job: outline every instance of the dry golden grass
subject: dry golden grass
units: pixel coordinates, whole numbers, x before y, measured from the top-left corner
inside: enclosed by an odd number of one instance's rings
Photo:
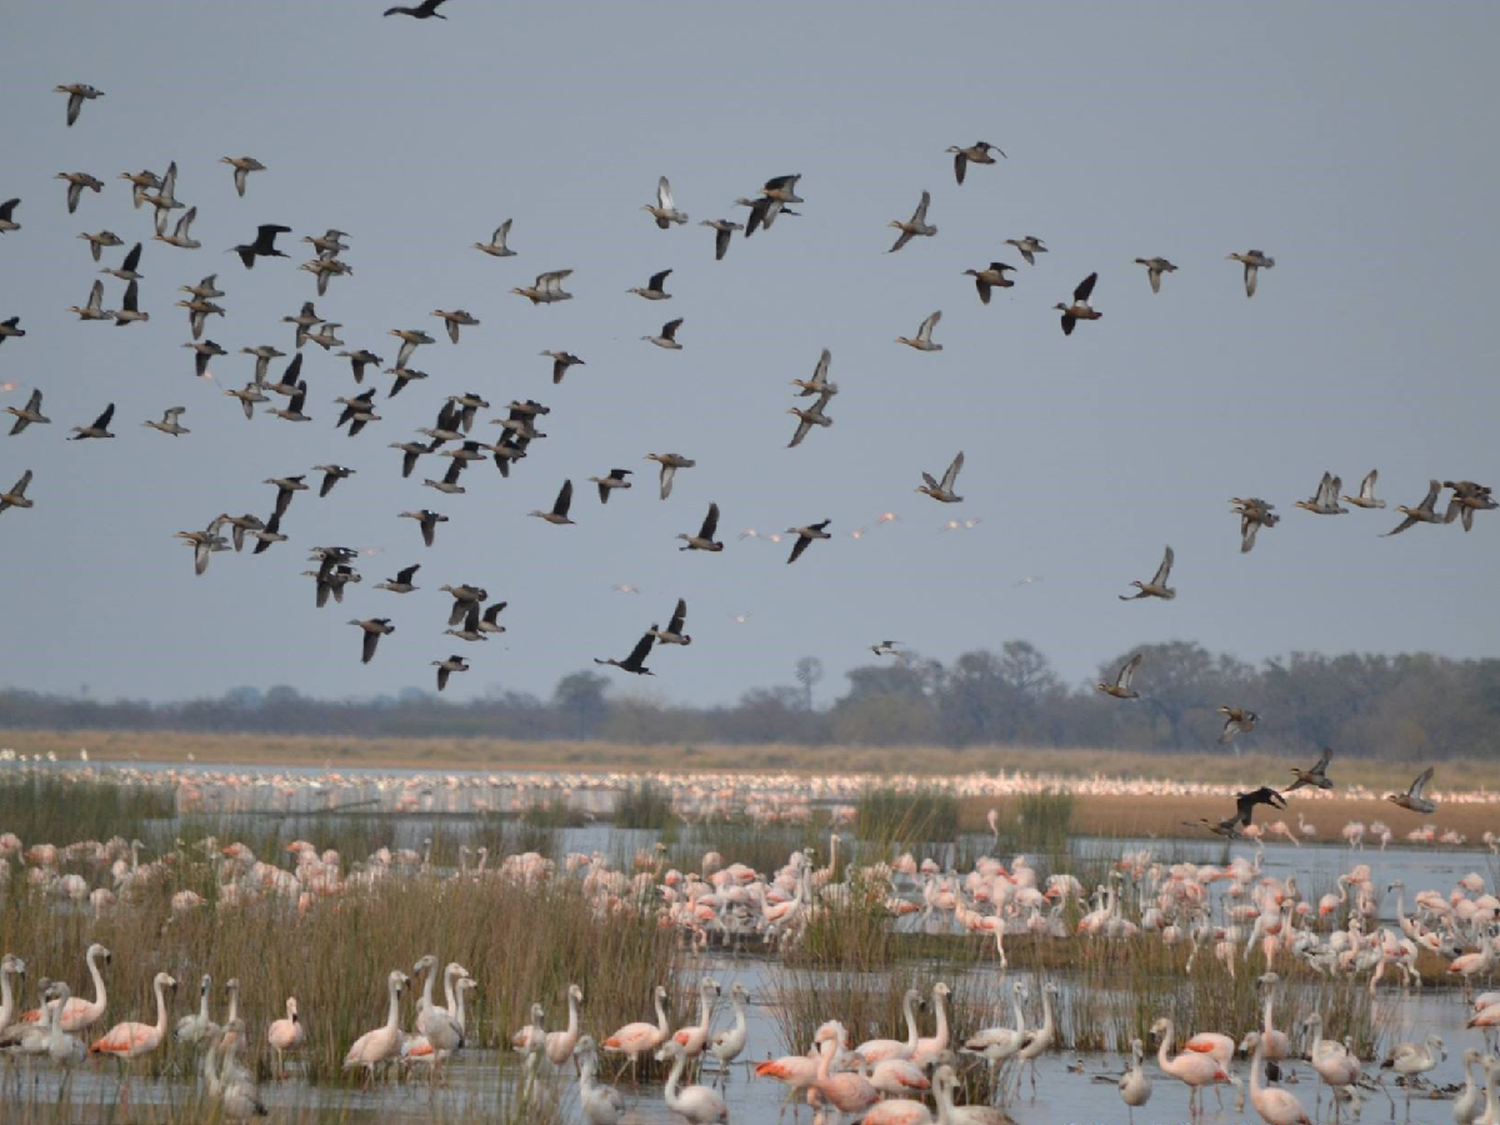
[[[197,763],[427,769],[563,769],[585,771],[699,770],[716,772],[875,773],[890,776],[897,765],[906,773],[933,776],[995,772],[1169,779],[1240,785],[1290,779],[1287,765],[1312,763],[1270,754],[1247,754],[1239,759],[1229,752],[1172,754],[1086,748],[797,746],[785,744],[640,745],[568,740],[536,741],[442,738],[371,738],[81,730],[47,731],[0,729],[0,744],[28,754],[56,751],[61,759],[75,759],[79,748],[87,748],[93,761],[159,761],[187,763],[189,753]],[[1388,791],[1407,786],[1420,764],[1340,757],[1329,770],[1336,780]],[[1438,765],[1436,789],[1471,789],[1494,784],[1494,763],[1476,759],[1446,759]]]
[[[1431,822],[1443,830],[1453,828],[1467,837],[1470,845],[1477,846],[1484,831],[1500,831],[1500,804],[1441,804],[1437,813],[1428,817],[1418,816],[1379,799],[1362,800],[1337,798],[1331,800],[1293,801],[1286,811],[1256,808],[1255,823],[1264,828],[1281,819],[1297,834],[1297,813],[1318,830],[1314,843],[1341,843],[1340,829],[1349,821],[1360,821],[1368,827],[1372,820],[1383,820],[1395,835],[1394,843],[1406,844],[1405,834],[1411,829]],[[1219,820],[1235,811],[1230,799],[1195,796],[1123,796],[1081,795],[1074,798],[1071,828],[1076,835],[1140,838],[1190,838],[1211,842],[1217,839],[1205,829],[1183,824],[1201,817]],[[986,811],[998,803],[993,799],[969,798],[960,803],[960,826],[966,831],[986,831]],[[1367,831],[1364,840],[1366,848],[1378,848],[1378,841]],[[1266,842],[1284,841],[1286,837],[1266,831]]]

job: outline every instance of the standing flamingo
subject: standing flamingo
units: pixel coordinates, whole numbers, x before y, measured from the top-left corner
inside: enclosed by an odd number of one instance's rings
[[[93,943],[86,950],[86,964],[93,983],[95,996],[91,1002],[81,997],[72,997],[66,1002],[61,1018],[61,1029],[66,1032],[80,1032],[94,1025],[103,1016],[107,1003],[107,991],[98,963],[101,959],[108,965],[112,960],[112,953],[101,944]],[[42,1021],[41,1009],[33,1009],[23,1013],[21,1022],[34,1023]]]
[[[25,962],[7,952],[0,961],[0,1029],[8,1028],[11,1024],[17,1007],[10,980],[12,975],[24,976],[26,972]]]
[[[1261,1073],[1264,1060],[1262,1040],[1258,1032],[1250,1032],[1245,1041],[1253,1052],[1250,1083],[1250,1100],[1257,1112],[1268,1125],[1313,1125],[1299,1100],[1287,1090],[1277,1087],[1262,1087],[1261,1082]]]
[[[719,1062],[722,1075],[728,1075],[730,1065],[743,1051],[747,1039],[748,1029],[744,1005],[749,995],[743,984],[736,982],[731,989],[730,997],[734,1013],[734,1023],[731,1028],[714,1036],[707,1049]]]
[[[549,1062],[554,1067],[560,1067],[573,1055],[580,1036],[578,1006],[584,999],[582,988],[576,984],[570,984],[567,991],[568,1005],[568,1021],[565,1030],[546,1033],[545,1052]]]
[[[1133,1125],[1133,1109],[1144,1105],[1149,1101],[1152,1091],[1151,1078],[1142,1070],[1143,1045],[1141,1040],[1135,1038],[1132,1042],[1132,1066],[1117,1082],[1121,1098],[1127,1106],[1130,1125]]]
[[[606,1051],[623,1054],[628,1057],[615,1076],[616,1082],[628,1064],[631,1070],[633,1082],[638,1083],[638,1063],[640,1053],[654,1053],[670,1036],[670,1027],[665,1009],[666,991],[664,986],[659,985],[653,990],[657,1023],[635,1022],[623,1026],[605,1040],[603,1046]]]
[[[117,1024],[91,1045],[89,1051],[90,1055],[107,1055],[120,1060],[122,1073],[128,1087],[128,1063],[132,1060],[154,1051],[166,1037],[168,1032],[168,1011],[165,990],[177,988],[177,982],[167,973],[158,971],[153,981],[157,1012],[155,1025],[127,1021]]]
[[[688,1061],[696,1060],[705,1048],[715,1000],[720,993],[720,986],[713,978],[705,977],[699,984],[699,1023],[679,1030],[672,1037],[673,1041],[683,1049],[684,1056]]]
[[[1358,1060],[1336,1042],[1321,1037],[1322,1018],[1320,1012],[1314,1011],[1305,1021],[1305,1026],[1312,1030],[1312,1041],[1308,1057],[1313,1068],[1319,1075],[1322,1082],[1331,1087],[1335,1108],[1336,1121],[1341,1111],[1339,1095],[1357,1082],[1361,1076],[1361,1067]],[[1260,1042],[1261,1054],[1265,1054],[1265,1038],[1261,1035]],[[1247,1051],[1252,1049],[1248,1037],[1245,1042]]]
[[[910,1061],[923,1069],[935,1062],[941,1054],[947,1050],[949,1042],[949,1029],[946,1005],[946,999],[951,993],[950,987],[941,981],[934,984],[932,991],[932,1001],[935,1009],[936,1021],[935,1036],[919,1038],[916,1048],[910,1056]]]
[[[1028,1037],[1022,1007],[1022,1000],[1026,992],[1025,982],[1018,980],[1013,986],[1013,1009],[1014,1027],[1008,1028],[1002,1026],[981,1030],[963,1044],[963,1051],[980,1055],[989,1061],[991,1071],[991,1090],[998,1082],[1001,1065],[1019,1051]]]
[[[845,1039],[845,1031],[841,1024],[832,1021],[822,1025],[816,1033],[814,1042],[821,1047],[815,1089],[842,1114],[865,1111],[879,1099],[879,1093],[871,1082],[862,1076],[851,1072],[833,1073],[832,1066],[834,1057]]]
[[[1059,986],[1054,982],[1048,981],[1043,988],[1043,1022],[1022,1045],[1015,1057],[1029,1070],[1033,1100],[1036,1094],[1036,1059],[1053,1045],[1056,1032],[1051,997],[1059,992]],[[1019,1092],[1020,1072],[1018,1068],[1016,1082],[1017,1092]]]
[[[756,1066],[755,1077],[771,1077],[787,1086],[788,1092],[778,1116],[778,1122],[783,1118],[787,1104],[792,1103],[794,1110],[794,1122],[798,1119],[800,1108],[798,1096],[816,1085],[818,1078],[818,1061],[816,1057],[802,1056],[784,1056],[769,1060]]]
[[[1159,1068],[1165,1073],[1182,1081],[1190,1087],[1189,1111],[1191,1117],[1197,1117],[1201,1111],[1198,1095],[1202,1087],[1228,1080],[1228,1076],[1214,1057],[1207,1054],[1189,1051],[1175,1057],[1170,1057],[1174,1032],[1173,1021],[1163,1016],[1154,1023],[1150,1033],[1160,1037],[1157,1060]]]
[[[980,1105],[956,1106],[952,1097],[957,1083],[957,1077],[953,1066],[944,1063],[934,1074],[934,1087],[938,1112],[936,1117],[937,1125],[1012,1125],[1012,1119],[1003,1111],[993,1107]]]
[[[362,1066],[366,1068],[365,1086],[373,1084],[377,1066],[395,1058],[399,1051],[403,1036],[399,1026],[400,1011],[399,1004],[401,993],[410,978],[397,969],[388,974],[389,1003],[387,1020],[384,1025],[359,1037],[349,1049],[343,1063],[343,1069],[349,1070]]]
[[[296,997],[288,997],[286,1001],[286,1017],[275,1021],[270,1024],[267,1031],[267,1041],[275,1053],[276,1061],[276,1073],[278,1078],[285,1077],[283,1057],[286,1052],[294,1051],[300,1048],[305,1038],[305,1029],[300,1019]]]
[[[728,1122],[728,1108],[722,1098],[709,1087],[698,1085],[678,1087],[688,1060],[683,1044],[674,1039],[664,1043],[657,1056],[658,1060],[672,1059],[672,1065],[664,1090],[664,1099],[669,1109],[685,1118],[693,1125],[708,1125],[712,1122]]]
[[[890,1058],[910,1059],[916,1053],[920,1038],[914,1008],[921,1000],[921,993],[915,989],[907,989],[903,1001],[903,1011],[909,1036],[906,1041],[891,1039],[871,1039],[855,1047],[853,1052],[863,1063],[874,1064]]]
[[[63,1031],[61,1025],[61,1015],[70,996],[70,990],[65,983],[58,982],[53,984],[44,997],[49,1013],[49,1029],[46,1044],[46,1051],[56,1065],[68,1068],[83,1060],[86,1051],[81,1040]]]

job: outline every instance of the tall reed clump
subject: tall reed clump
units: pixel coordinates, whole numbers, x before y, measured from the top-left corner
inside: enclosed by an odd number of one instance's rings
[[[670,799],[666,791],[649,780],[642,780],[637,784],[633,784],[620,794],[614,809],[613,817],[616,827],[630,829],[663,829],[675,821]]]
[[[1166,946],[1156,936],[1114,939],[1082,936],[1070,940],[1073,950],[1058,1012],[1061,1043],[1071,1049],[1123,1051],[1134,1037],[1150,1043],[1150,1028],[1159,1017],[1171,1018],[1179,1041],[1201,1030],[1221,1031],[1238,1039],[1261,1027],[1265,992],[1255,982],[1264,965],[1257,950],[1247,962],[1240,960],[1243,951],[1235,951],[1236,969],[1233,977],[1207,944],[1193,958],[1192,972],[1188,973],[1189,946]],[[1380,1049],[1386,1030],[1377,1020],[1365,981],[1325,978],[1283,959],[1277,967],[1282,980],[1274,988],[1274,1023],[1296,1040],[1303,1021],[1316,1009],[1322,1013],[1324,1035],[1337,1040],[1353,1035],[1357,1051],[1366,1059]]]
[[[175,817],[175,788],[170,785],[123,784],[101,779],[75,779],[52,775],[44,771],[0,770],[0,830],[15,833],[24,843],[54,842],[60,845],[77,840],[92,838],[100,841],[116,834],[128,838],[149,836],[155,827]],[[66,832],[66,840],[56,837]]]
[[[543,1003],[548,1028],[565,1025],[567,985],[577,983],[584,989],[583,1027],[601,1040],[623,1023],[652,1017],[652,992],[658,984],[672,985],[679,966],[676,934],[660,926],[653,908],[589,896],[579,880],[558,875],[531,883],[499,876],[480,879],[395,875],[305,904],[272,896],[234,906],[221,889],[217,855],[211,860],[182,859],[118,904],[97,914],[15,883],[0,905],[0,932],[6,949],[27,960],[32,981],[44,975],[72,983],[76,994],[93,995],[82,964],[87,945],[97,940],[115,953],[105,975],[110,994],[104,1025],[128,1018],[154,1022],[153,975],[165,969],[180,982],[172,1020],[190,1011],[201,973],[214,976],[213,1018],[223,1018],[223,982],[238,976],[252,1059],[264,1051],[265,1024],[283,1014],[285,997],[296,995],[308,1037],[303,1060],[314,1083],[339,1079],[343,1055],[355,1038],[385,1021],[387,975],[393,968],[407,971],[426,952],[464,965],[479,983],[469,1002],[471,1047],[505,1048],[511,1031],[527,1022],[532,1001]],[[172,895],[190,889],[205,897],[207,905],[173,911]],[[171,1061],[191,1065],[176,1046],[151,1058],[148,1065],[157,1073]],[[413,1025],[415,996],[403,1004],[402,1027]]]
[[[956,840],[959,823],[959,801],[953,794],[935,789],[902,792],[892,788],[873,788],[863,791],[856,805],[855,834],[860,840],[873,845],[887,847],[900,844],[911,848],[925,844],[944,844]]]
[[[1010,850],[1048,855],[1057,855],[1066,852],[1069,839],[1073,833],[1074,797],[1067,793],[1038,792],[1022,795],[1015,803],[1014,814],[1002,828]]]

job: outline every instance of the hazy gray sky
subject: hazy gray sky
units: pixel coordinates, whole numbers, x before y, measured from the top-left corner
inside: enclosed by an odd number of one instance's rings
[[[33,468],[35,509],[0,515],[7,590],[0,684],[168,699],[286,681],[323,697],[431,686],[429,661],[459,650],[475,664],[448,692],[459,698],[496,686],[541,691],[595,656],[621,655],[684,595],[695,645],[654,654],[648,689],[685,702],[729,701],[749,686],[788,680],[796,657],[818,654],[837,677],[888,636],[941,659],[1017,637],[1037,643],[1071,680],[1133,644],[1186,637],[1250,660],[1298,649],[1496,654],[1500,611],[1492,594],[1500,514],[1380,540],[1434,477],[1495,481],[1496,349],[1488,306],[1498,235],[1494,5],[1279,5],[503,4],[450,0],[448,22],[380,18],[383,2],[11,4],[0,27],[6,130],[0,199],[20,195],[22,230],[0,236],[0,319],[19,313],[28,336],[0,346],[5,405],[41,386],[52,425],[0,440],[3,485]],[[236,353],[214,364],[218,385],[194,380],[177,286],[218,271],[228,314],[207,332],[227,348],[293,341],[281,320],[315,292],[297,257],[245,269],[224,250],[271,221],[304,233],[349,230],[353,270],[316,303],[349,344],[395,359],[394,326],[441,331],[430,310],[464,306],[484,323],[417,352],[430,381],[409,386],[358,439],[334,430],[334,396],[355,391],[346,362],[308,346],[309,426],[244,416],[218,388],[246,381],[253,361]],[[503,481],[487,461],[466,472],[464,497],[420,487],[447,463],[431,457],[405,482],[390,443],[431,422],[444,395],[466,390],[549,403],[545,440]],[[333,460],[359,469],[327,499],[298,494],[282,528],[293,538],[260,556],[219,554],[201,579],[174,533],[226,511],[269,514],[274,491],[259,481]],[[77,233],[105,228],[146,243],[141,294],[152,321],[122,329],[72,319],[98,273]],[[202,251],[160,245],[117,173],[176,162]],[[802,212],[714,260],[705,218],[745,217],[731,200],[787,172],[801,172]],[[509,601],[506,635],[481,646],[446,638],[443,583],[467,581]],[[332,543],[381,548],[342,605],[315,610],[306,549]],[[832,349],[836,423],[790,451],[792,378],[808,376],[822,347]],[[1331,468],[1350,490],[1374,466],[1391,510],[1320,519],[1292,507]],[[837,535],[788,568],[785,548],[734,536],[832,517]],[[1243,557],[1227,498],[1254,493],[1275,502],[1285,519]],[[1050,307],[1095,269],[1100,319],[1063,338]],[[1176,547],[1175,602],[1121,604],[1129,580],[1149,577],[1166,542]],[[507,292],[542,270],[571,267],[574,301],[539,309]],[[1016,286],[982,308],[963,270],[998,258],[1020,266]],[[678,553],[672,535],[696,529],[710,499],[723,507],[723,554]],[[995,141],[1011,158],[955,184],[947,145]],[[665,173],[693,223],[663,233],[640,209]],[[962,504],[950,509],[912,491],[963,449]],[[666,449],[697,458],[664,504],[644,454]],[[572,528],[527,519],[568,477],[579,487]],[[885,254],[925,188],[939,234]],[[1229,252],[1253,247],[1278,259],[1248,302]],[[56,171],[88,170],[108,183],[69,217]],[[368,667],[348,618],[376,615],[397,623]],[[55,85],[76,80],[106,90],[69,130]],[[633,467],[638,486],[601,509],[586,476]],[[429,551],[399,511],[424,505],[452,516]],[[516,257],[495,261],[469,248],[509,216]],[[113,399],[114,442],[63,441]],[[253,154],[268,166],[237,199],[224,155]],[[588,361],[554,389],[541,348],[569,348]],[[938,355],[894,345],[939,308]],[[423,591],[400,598],[370,588],[415,561]],[[175,404],[193,433],[176,441],[139,425]],[[671,302],[647,303],[624,291],[669,266]],[[1133,258],[1153,254],[1180,266],[1155,296]],[[1028,269],[1002,239],[1039,234],[1052,249]],[[639,341],[681,315],[680,353]],[[972,531],[937,533],[951,516],[983,518]],[[849,539],[888,508],[901,520]]]

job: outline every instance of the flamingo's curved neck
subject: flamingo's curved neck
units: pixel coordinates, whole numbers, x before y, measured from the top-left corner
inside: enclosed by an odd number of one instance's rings
[[[939,1052],[946,1047],[949,1031],[944,992],[934,990],[934,1002],[936,1010],[936,1033],[935,1037],[939,1044]]]
[[[908,1054],[915,1053],[920,1037],[914,1009],[914,998],[909,991],[904,1001],[904,1011],[908,1032],[908,1040],[907,1044]]]
[[[1170,1053],[1174,1035],[1174,1029],[1171,1021],[1167,1019],[1165,1028],[1159,1044],[1157,1057],[1160,1068],[1167,1073],[1173,1073],[1170,1064]]]
[[[664,1040],[670,1033],[670,1028],[664,1004],[664,997],[659,992],[655,999],[655,1005],[658,1023],[658,1031]]]
[[[672,1067],[667,1080],[664,1091],[664,1099],[670,1107],[678,1100],[679,1083],[686,1064],[686,1055],[679,1051],[675,1054]]]
[[[106,1004],[106,987],[100,970],[97,963],[98,952],[91,948],[86,957],[86,961],[94,987],[95,993],[94,1005],[102,1012]]]
[[[579,1012],[575,995],[570,988],[568,996],[569,1011],[566,1034],[570,1037],[576,1037],[579,1031],[578,1024]]]
[[[165,983],[159,979],[155,983],[154,987],[157,1010],[156,1032],[158,1039],[164,1038],[167,1032],[168,1016],[167,1007],[164,993]]]
[[[399,984],[393,981],[389,987],[389,1002],[388,1017],[386,1025],[387,1029],[393,1032],[399,1027],[399,998],[400,988]]]

